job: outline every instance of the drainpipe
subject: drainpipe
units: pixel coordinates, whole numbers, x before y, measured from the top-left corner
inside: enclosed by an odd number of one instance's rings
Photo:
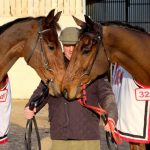
[[[127,24],[128,22],[128,8],[130,5],[130,0],[126,0],[125,6],[126,16],[125,15],[126,18],[125,20]]]
[[[83,6],[82,4],[83,8],[83,15],[87,14],[86,13],[86,0],[82,0]]]

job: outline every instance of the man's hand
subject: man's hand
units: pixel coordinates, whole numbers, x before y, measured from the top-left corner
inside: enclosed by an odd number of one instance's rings
[[[36,110],[36,108],[35,108],[32,110],[29,109],[29,106],[27,106],[26,108],[25,106],[24,113],[26,119],[31,119],[35,116]]]
[[[107,124],[104,126],[104,130],[108,132],[114,131],[115,127],[115,122],[112,118],[108,118]]]

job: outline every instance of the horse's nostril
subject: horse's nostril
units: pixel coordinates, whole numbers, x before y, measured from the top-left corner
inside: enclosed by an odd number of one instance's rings
[[[64,89],[63,94],[66,99],[68,98],[68,94],[67,89]]]

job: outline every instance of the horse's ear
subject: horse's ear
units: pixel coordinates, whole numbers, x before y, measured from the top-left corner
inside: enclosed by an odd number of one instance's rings
[[[74,16],[72,16],[76,23],[76,24],[82,28],[84,28],[86,25],[86,23],[79,19]]]
[[[94,23],[92,20],[93,19],[91,19],[86,15],[84,15],[85,19],[86,22],[89,27],[93,27]]]
[[[54,16],[53,20],[55,20],[55,22],[59,22],[58,21],[61,15],[62,11],[60,11]]]
[[[85,20],[87,24],[87,25],[90,29],[95,31],[96,32],[101,32],[102,28],[102,25],[95,22],[86,15],[83,16],[85,16]]]
[[[52,9],[49,13],[46,18],[46,23],[48,24],[53,20],[54,16],[55,9]]]

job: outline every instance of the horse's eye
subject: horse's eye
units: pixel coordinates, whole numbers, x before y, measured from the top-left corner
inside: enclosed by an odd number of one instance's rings
[[[53,51],[55,49],[54,46],[49,46],[49,49]]]
[[[82,54],[88,54],[90,52],[90,48],[88,47],[84,47],[82,50]]]

